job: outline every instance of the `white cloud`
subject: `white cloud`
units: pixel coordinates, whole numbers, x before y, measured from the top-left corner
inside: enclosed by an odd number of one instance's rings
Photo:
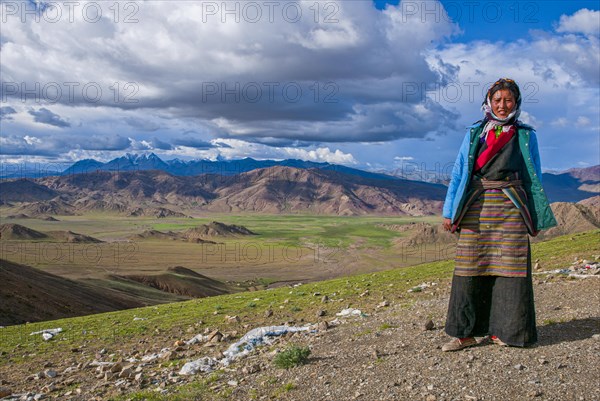
[[[259,159],[271,159],[280,160],[292,158],[317,162],[327,162],[335,164],[351,165],[358,164],[353,155],[349,153],[345,153],[338,149],[333,151],[327,147],[321,147],[309,149],[290,147],[276,147],[229,138],[219,138],[212,141],[214,143],[224,143],[230,147],[226,148],[211,149],[206,151],[198,152],[207,155],[211,155],[210,159],[215,159],[219,156],[228,159],[236,159],[248,157]]]
[[[591,122],[590,118],[589,118],[585,116],[578,116],[576,121],[575,123],[576,127],[581,128],[590,126]]]
[[[561,117],[557,119],[552,121],[551,124],[551,125],[562,128],[567,126],[568,125],[568,121],[565,117]]]
[[[42,143],[42,142],[39,138],[31,136],[25,135],[23,138],[27,145],[31,145],[38,144]]]
[[[556,30],[558,32],[581,33],[589,35],[594,35],[598,36],[600,33],[600,11],[596,10],[590,10],[585,8],[579,10],[572,15],[562,15]]]

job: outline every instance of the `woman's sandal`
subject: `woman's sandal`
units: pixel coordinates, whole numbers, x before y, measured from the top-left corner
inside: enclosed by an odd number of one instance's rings
[[[455,351],[472,346],[477,345],[477,342],[474,337],[467,337],[465,338],[455,338],[442,346],[442,351],[446,352],[447,351]]]
[[[509,345],[505,343],[496,336],[494,335],[493,334],[490,338],[490,339],[492,342],[494,344],[502,346],[507,346]]]

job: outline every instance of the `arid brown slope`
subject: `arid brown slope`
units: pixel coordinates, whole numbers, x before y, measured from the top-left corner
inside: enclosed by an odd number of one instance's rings
[[[182,236],[190,240],[217,237],[232,237],[239,236],[256,235],[255,233],[245,227],[236,225],[230,225],[215,221],[189,229],[182,233]]]
[[[58,177],[48,177],[38,180],[38,182],[56,191],[80,198],[82,194],[102,194],[104,200],[109,199],[113,200],[120,199],[127,201],[133,201],[152,200],[158,202],[174,204],[179,203],[183,198],[187,201],[193,200],[200,203],[205,203],[214,196],[203,188],[203,182],[192,177],[174,176],[162,171],[154,170],[146,170],[148,171],[108,172],[97,171],[92,173]]]
[[[60,215],[67,216],[76,214],[75,208],[63,199],[58,197],[48,201],[41,201],[23,204],[19,209],[19,212],[35,217],[39,217],[41,218],[50,215]]]
[[[47,234],[40,232],[18,224],[9,223],[0,225],[0,240],[29,240],[42,239],[49,238]]]
[[[235,176],[223,178],[223,184],[217,191],[220,196],[208,205],[207,209],[215,211],[252,211],[269,213],[304,212],[339,215],[392,214],[425,215],[437,213],[441,208],[441,202],[445,194],[445,187],[436,185],[405,180],[384,180],[351,176],[339,172],[315,169],[299,169],[288,167],[277,166],[269,168],[259,169]]]
[[[598,218],[598,213],[597,208],[587,206],[583,203],[554,202],[551,206],[559,226],[541,232],[539,236],[534,239],[537,240],[548,238],[560,235],[569,234],[593,230],[600,227],[600,221]]]
[[[598,196],[591,197],[578,202],[578,204],[582,205],[587,207],[593,215],[595,219],[595,220],[600,222],[600,195],[596,195]]]
[[[175,267],[170,267],[167,272],[157,275],[134,275],[122,276],[121,278],[135,281],[142,284],[165,292],[192,298],[200,298],[225,294],[233,292],[233,289],[226,284],[197,273],[180,265]]]
[[[131,297],[113,290],[95,288],[83,283],[67,279],[27,266],[0,259],[0,321],[0,325],[8,325],[70,317],[143,306],[148,305]]]
[[[45,233],[31,229],[22,225],[10,223],[0,225],[0,239],[5,241],[8,240],[46,240],[71,243],[98,243],[102,241],[92,237],[70,231],[50,231]]]
[[[27,179],[16,179],[18,180],[0,182],[0,201],[5,202],[19,201],[20,202],[29,202],[50,200],[59,194],[55,191],[42,184],[37,183]]]

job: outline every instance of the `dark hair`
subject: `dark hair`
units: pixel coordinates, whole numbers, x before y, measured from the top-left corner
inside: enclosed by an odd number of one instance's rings
[[[513,95],[515,99],[517,109],[521,103],[521,95],[520,90],[518,86],[514,80],[507,78],[501,78],[495,82],[489,89],[487,93],[483,103],[487,103],[487,99],[489,98],[491,99],[496,92],[503,89],[508,89]]]

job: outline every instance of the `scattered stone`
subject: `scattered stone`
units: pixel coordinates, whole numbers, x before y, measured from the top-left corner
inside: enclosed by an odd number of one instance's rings
[[[6,387],[0,387],[0,398],[6,397],[11,395],[12,394],[11,390]]]
[[[385,300],[386,301],[383,301],[377,305],[377,309],[378,308],[388,307],[390,305],[389,301]]]
[[[432,320],[428,320],[425,324],[424,329],[428,331],[431,330],[433,330],[435,327],[435,325],[433,321]]]
[[[326,295],[325,295],[321,298],[321,302],[323,303],[327,303],[329,301],[329,297]]]
[[[517,370],[523,370],[525,368],[524,365],[520,364],[516,364],[515,366],[514,364],[514,368]]]
[[[46,393],[55,391],[56,389],[56,387],[54,383],[50,383],[42,388],[42,391]]]
[[[119,373],[118,377],[121,378],[128,378],[132,377],[133,373],[131,368],[130,367],[126,367]]]
[[[593,337],[592,338],[596,340],[600,340],[600,334],[595,334],[591,336]]]
[[[219,330],[215,330],[208,334],[207,341],[214,343],[222,341],[223,335]]]
[[[242,373],[247,374],[253,374],[258,372],[261,371],[261,368],[259,364],[255,364],[247,366],[246,366],[242,368]]]
[[[49,369],[45,371],[44,372],[45,377],[50,378],[54,378],[58,375],[56,371]]]
[[[238,381],[234,380],[231,380],[227,382],[228,385],[233,386],[233,387],[238,386]]]
[[[319,310],[317,313],[317,317],[321,317],[326,315],[326,311],[324,310]]]
[[[317,327],[318,331],[327,331],[329,329],[329,325],[327,321],[320,321]]]
[[[178,340],[174,342],[174,346],[177,347],[184,346],[186,343],[185,342],[181,340]]]
[[[163,354],[161,359],[164,361],[171,361],[177,359],[178,356],[177,356],[176,352],[172,351],[168,351]]]
[[[242,321],[241,320],[238,315],[232,316],[230,316],[226,315],[225,318],[226,321],[230,322],[234,322],[238,323]]]
[[[268,318],[272,316],[273,316],[273,311],[271,309],[267,309],[269,310],[266,310],[264,316],[266,317],[264,318]]]
[[[431,394],[429,394],[428,396],[427,394],[426,401],[436,401],[437,399],[435,395]]]
[[[122,363],[118,362],[108,368],[112,374],[113,373],[119,373],[123,368]]]
[[[538,397],[544,394],[543,393],[541,390],[537,389],[535,390],[533,390],[528,393],[528,396],[532,398]]]
[[[364,297],[369,295],[370,293],[370,291],[368,290],[366,290],[358,296],[363,297]]]

